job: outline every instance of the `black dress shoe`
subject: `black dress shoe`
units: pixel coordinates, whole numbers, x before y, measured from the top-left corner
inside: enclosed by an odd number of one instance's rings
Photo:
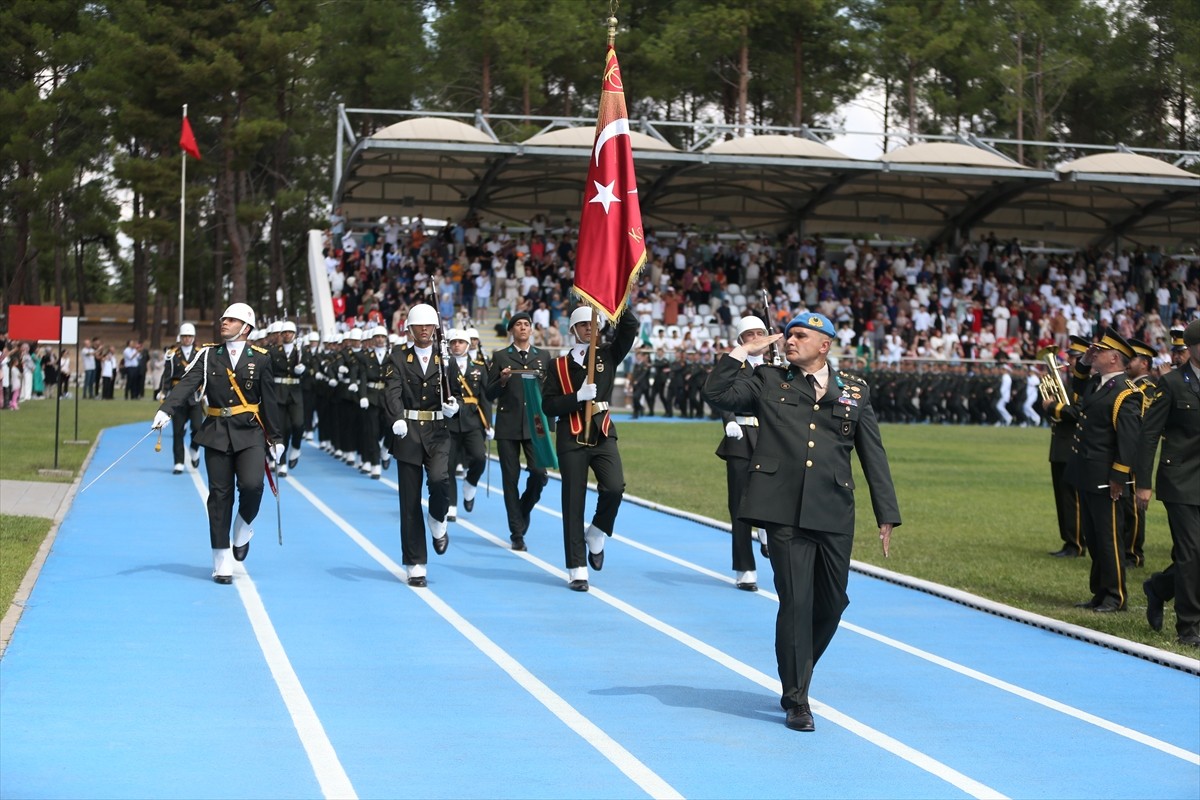
[[[588,580],[573,580],[569,582],[568,586],[572,591],[581,592],[587,592],[589,588]]]
[[[765,543],[760,543],[760,553],[763,558],[769,558],[769,546]]]
[[[1200,635],[1189,634],[1179,636],[1177,640],[1179,644],[1200,648]]]
[[[1146,619],[1151,628],[1155,631],[1161,631],[1163,623],[1164,603],[1162,599],[1157,596],[1152,587],[1151,581],[1148,578],[1143,584],[1143,590],[1147,600]]]
[[[1112,613],[1124,611],[1124,606],[1112,600],[1107,600],[1091,609],[1096,613]]]
[[[511,543],[511,550],[521,552],[528,551],[523,536],[515,535],[510,537]]]
[[[467,500],[465,498],[463,501],[463,507],[465,512],[469,513],[473,511],[474,503],[474,499]]]
[[[454,514],[448,514],[446,517],[446,522],[456,522],[458,517]]]
[[[448,533],[442,537],[433,539],[433,547],[436,554],[441,555],[445,553],[448,548],[449,540]]]
[[[249,541],[245,544],[240,546],[234,545],[232,549],[233,556],[236,561],[242,562],[247,558],[250,547],[250,543]]]
[[[736,583],[736,587],[737,589],[749,592],[758,592],[758,585],[754,582],[742,582],[740,583]]]
[[[219,584],[228,585],[232,583],[232,575],[213,575],[213,581]]]
[[[590,552],[588,553],[587,558],[589,564],[594,571],[601,571],[604,563],[604,552],[603,550],[598,553],[594,554]]]
[[[1074,604],[1074,608],[1087,609],[1094,609],[1102,603],[1098,598],[1093,598],[1084,602]]]
[[[1079,550],[1073,547],[1065,546],[1057,551],[1050,553],[1050,556],[1058,558],[1073,558],[1081,556],[1083,553]]]
[[[421,588],[427,586],[427,580],[425,576],[410,576],[407,580],[408,585],[411,587]]]
[[[294,469],[298,464],[299,457],[288,460],[287,464],[289,469]]]
[[[787,710],[785,725],[792,730],[804,732],[811,732],[815,731],[815,726],[813,717],[810,708],[808,704],[801,704]]]

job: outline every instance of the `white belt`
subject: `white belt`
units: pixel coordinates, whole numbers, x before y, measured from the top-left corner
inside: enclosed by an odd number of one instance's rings
[[[738,425],[754,427],[759,426],[759,422],[756,416],[735,416],[734,420]]]
[[[409,410],[405,410],[402,415],[405,419],[421,421],[434,421],[444,419],[443,412],[439,411]]]
[[[365,385],[369,388],[376,390],[383,390],[386,386],[385,382],[370,382]]]
[[[301,382],[299,378],[274,377],[274,383],[278,384],[291,385],[297,385]]]

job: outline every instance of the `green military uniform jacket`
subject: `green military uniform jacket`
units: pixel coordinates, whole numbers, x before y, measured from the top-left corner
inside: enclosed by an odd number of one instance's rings
[[[1200,398],[1196,390],[1200,380],[1188,363],[1161,376],[1144,416],[1136,470],[1140,489],[1149,487],[1154,455],[1161,437],[1162,449],[1154,488],[1160,502],[1200,506]]]

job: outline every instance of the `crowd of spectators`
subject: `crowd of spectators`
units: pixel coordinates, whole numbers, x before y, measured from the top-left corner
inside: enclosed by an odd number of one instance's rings
[[[0,347],[0,376],[3,382],[3,401],[0,408],[18,410],[21,402],[57,397],[71,398],[76,380],[83,399],[113,399],[118,388],[122,389],[125,399],[137,400],[145,397],[147,382],[153,387],[157,385],[164,360],[162,354],[152,354],[142,341],[128,340],[123,348],[107,345],[98,337],[84,340],[79,347],[80,374],[73,371],[74,348],[62,348],[6,339]]]
[[[849,240],[826,242],[819,236],[735,236],[700,233],[684,227],[666,233],[647,228],[648,261],[631,301],[641,321],[644,344],[673,354],[696,350],[704,359],[728,345],[739,316],[756,313],[779,327],[802,310],[820,310],[838,325],[838,353],[878,367],[913,360],[941,362],[1033,360],[1043,346],[1065,348],[1070,334],[1088,335],[1111,325],[1124,336],[1146,340],[1168,364],[1169,330],[1197,317],[1200,294],[1200,270],[1196,259],[1165,256],[1156,247],[1068,251],[1024,247],[986,234],[957,248]],[[434,302],[448,322],[482,324],[493,306],[498,334],[510,314],[525,310],[534,317],[536,344],[559,346],[572,305],[573,258],[578,231],[569,219],[553,228],[542,214],[511,232],[506,224],[484,227],[474,218],[429,231],[418,217],[405,226],[394,218],[359,228],[349,227],[339,210],[332,216],[326,262],[338,320],[350,326],[361,320],[382,323],[401,336],[408,307],[417,302]]]

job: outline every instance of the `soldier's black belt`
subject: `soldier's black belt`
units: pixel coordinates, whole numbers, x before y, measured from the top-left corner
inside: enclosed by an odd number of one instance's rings
[[[434,421],[444,419],[444,414],[440,411],[406,410],[403,413],[403,417],[408,420],[427,421]]]
[[[250,413],[257,414],[259,410],[259,404],[246,404],[223,408],[206,407],[205,411],[208,416],[217,417],[223,417],[227,418],[237,414],[246,413]]]

